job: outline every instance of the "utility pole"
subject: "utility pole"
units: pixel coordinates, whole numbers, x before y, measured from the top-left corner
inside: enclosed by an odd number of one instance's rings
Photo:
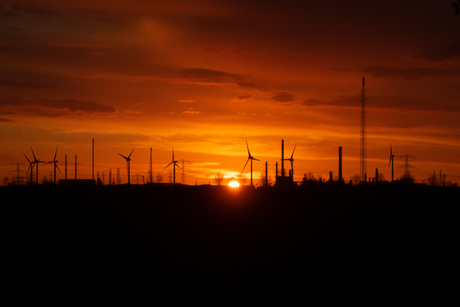
[[[152,167],[152,148],[150,148],[150,172],[149,176],[150,182],[153,182]]]
[[[360,143],[360,174],[361,182],[366,183],[367,171],[367,146],[366,123],[366,98],[365,81],[364,77],[362,82],[363,86],[361,93],[361,120]]]

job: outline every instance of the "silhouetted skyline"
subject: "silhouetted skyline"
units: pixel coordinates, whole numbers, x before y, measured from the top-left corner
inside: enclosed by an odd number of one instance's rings
[[[453,1],[412,1],[379,3],[361,0],[325,2],[311,1],[197,1],[173,0],[168,2],[115,0],[109,5],[84,1],[70,3],[54,0],[24,2],[4,1],[1,6],[0,55],[3,64],[0,74],[0,130],[1,148],[0,179],[8,176],[13,163],[26,162],[22,153],[30,155],[30,147],[44,160],[51,159],[57,145],[60,168],[65,154],[78,156],[78,178],[92,178],[91,139],[96,141],[94,171],[106,172],[120,168],[122,181],[126,182],[126,162],[116,154],[128,148],[136,148],[136,157],[131,164],[131,174],[150,178],[149,150],[152,146],[152,178],[162,174],[165,182],[169,176],[161,171],[170,160],[172,143],[182,158],[195,161],[188,182],[209,183],[219,172],[227,178],[236,177],[247,159],[246,138],[260,163],[254,163],[254,180],[261,180],[267,161],[272,177],[279,158],[279,140],[284,138],[286,148],[296,148],[294,181],[301,181],[305,172],[328,178],[330,170],[337,174],[337,147],[343,146],[343,177],[346,182],[360,171],[360,115],[361,79],[366,77],[367,171],[372,178],[375,169],[389,181],[392,169],[388,166],[388,149],[391,143],[394,155],[410,154],[417,157],[415,179],[421,182],[440,169],[449,181],[458,182],[460,178],[460,103],[460,52],[459,48],[460,18],[452,7]],[[51,164],[39,167],[40,181],[54,169]],[[402,175],[395,163],[395,180]],[[57,179],[63,179],[65,175],[58,172]]]

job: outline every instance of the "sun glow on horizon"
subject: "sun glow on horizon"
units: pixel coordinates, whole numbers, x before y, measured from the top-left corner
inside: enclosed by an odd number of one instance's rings
[[[228,186],[232,188],[236,188],[240,187],[240,184],[235,180],[233,180],[229,182],[228,185]]]

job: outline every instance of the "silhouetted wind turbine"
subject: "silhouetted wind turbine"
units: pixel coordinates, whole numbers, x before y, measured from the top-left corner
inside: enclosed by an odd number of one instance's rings
[[[179,169],[180,168],[177,163],[179,161],[174,160],[174,148],[173,146],[172,153],[172,161],[162,170],[164,170],[170,166],[172,163],[173,165],[173,184],[175,184],[175,173],[176,173],[175,169],[176,165]]]
[[[253,157],[250,153],[248,143],[246,139],[247,148],[248,152],[248,159],[245,164],[241,173],[243,173],[244,170],[246,166],[250,159],[251,163],[251,182],[251,186],[253,186],[253,160],[257,161],[261,161]]]
[[[130,157],[132,154],[135,148],[134,148],[128,157],[126,157],[122,155],[119,152],[119,155],[123,157],[126,160],[127,164],[128,180],[128,184],[130,184],[130,161],[131,161]]]
[[[296,144],[295,146],[292,153],[290,158],[284,160],[289,161],[291,162],[291,176],[295,175],[294,174],[293,165],[294,160],[293,157],[296,147]]]
[[[23,154],[29,163],[29,167],[27,173],[28,175],[30,171],[30,182],[32,185],[33,181],[33,174],[32,169],[33,171],[34,162],[31,162],[25,154],[23,152]]]
[[[390,144],[390,158],[389,165],[391,165],[392,170],[392,174],[391,181],[393,184],[394,178],[394,159],[395,155],[392,154],[392,147]]]
[[[36,183],[38,186],[38,164],[41,163],[46,163],[43,161],[38,160],[35,156],[32,147],[31,149],[34,159],[33,163],[36,165]]]
[[[56,168],[61,172],[58,166],[57,167],[57,163],[58,161],[56,160],[57,154],[57,149],[59,148],[56,148],[55,156],[54,157],[53,161],[51,161],[44,164],[47,164],[54,163],[54,183],[56,186]]]

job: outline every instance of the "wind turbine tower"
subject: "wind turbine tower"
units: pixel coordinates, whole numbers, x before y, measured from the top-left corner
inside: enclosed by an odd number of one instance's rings
[[[170,166],[172,163],[173,167],[173,184],[175,184],[176,166],[179,168],[180,168],[177,163],[179,162],[174,159],[174,148],[173,146],[172,153],[172,161],[162,170],[164,170]]]
[[[60,171],[59,166],[58,168],[57,163],[58,161],[56,160],[57,156],[57,149],[56,147],[55,155],[53,161],[51,161],[44,164],[48,164],[53,163],[54,165],[54,183],[56,186],[56,168]]]
[[[39,182],[38,177],[38,164],[40,163],[44,163],[44,161],[42,161],[38,160],[35,156],[32,147],[31,149],[34,159],[33,163],[36,165],[36,184],[38,185]]]
[[[33,184],[33,170],[34,162],[29,160],[27,156],[23,153],[23,154],[29,163],[28,172],[29,173],[30,171],[30,184]]]
[[[296,147],[296,144],[295,146],[292,153],[290,158],[285,159],[283,160],[290,161],[291,165],[291,169],[289,173],[289,177],[291,177],[293,181],[294,172],[293,165],[294,160],[293,157]],[[283,151],[284,153],[284,150]],[[284,154],[283,155],[284,157]]]
[[[253,185],[253,160],[257,161],[261,161],[253,157],[250,153],[247,140],[246,141],[248,153],[248,159],[245,164],[241,173],[243,173],[244,170],[248,162],[251,161],[251,172],[250,181],[252,187]]]
[[[127,164],[128,180],[128,186],[130,183],[130,164],[131,158],[130,158],[135,148],[134,148],[128,157],[126,157],[122,155],[119,152],[119,155],[123,157],[126,160]]]
[[[392,153],[392,147],[390,144],[390,158],[389,165],[391,165],[392,175],[391,179],[391,183],[395,182],[394,181],[394,159],[395,155],[393,154]]]
[[[360,143],[360,174],[361,182],[366,182],[367,178],[367,147],[366,124],[366,97],[365,82],[365,78],[363,78],[363,87],[361,93],[361,120]]]

